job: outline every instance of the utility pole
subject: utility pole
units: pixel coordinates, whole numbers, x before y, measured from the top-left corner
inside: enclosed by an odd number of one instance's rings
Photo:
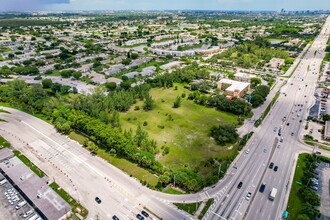
[[[218,176],[218,180],[219,178],[219,177],[221,170],[221,163],[219,163]]]

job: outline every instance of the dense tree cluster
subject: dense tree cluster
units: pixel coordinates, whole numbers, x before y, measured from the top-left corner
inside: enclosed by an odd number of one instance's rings
[[[256,88],[252,93],[251,95],[252,97],[251,99],[252,107],[256,108],[257,107],[258,107],[264,103],[270,91],[270,89],[269,87],[264,85],[261,85],[257,87]]]
[[[307,155],[305,159],[304,157],[305,165],[306,169],[303,170],[303,176],[301,180],[303,186],[299,190],[299,195],[301,198],[303,205],[301,210],[298,216],[297,215],[297,219],[307,219],[314,220],[318,219],[321,215],[320,212],[317,207],[320,205],[320,199],[318,195],[308,187],[313,183],[309,180],[313,177],[313,173],[309,170],[313,170],[317,167],[314,163],[316,159],[317,159],[315,155]]]
[[[211,127],[210,132],[211,136],[215,139],[218,144],[223,145],[236,143],[236,142],[238,139],[239,135],[237,134],[235,126],[231,125],[218,125],[220,126],[215,126]]]
[[[209,73],[207,71],[203,70],[199,67],[197,63],[194,62],[193,64],[189,66],[163,75],[159,75],[154,78],[156,79],[151,79],[147,81],[147,82],[156,87],[172,87],[174,82],[175,83],[190,83],[195,79],[205,79],[209,77]]]
[[[245,101],[243,100],[237,99],[229,100],[223,95],[214,95],[208,100],[208,104],[217,108],[218,110],[223,111],[230,112],[236,115],[243,115],[247,116],[251,111],[251,105]]]

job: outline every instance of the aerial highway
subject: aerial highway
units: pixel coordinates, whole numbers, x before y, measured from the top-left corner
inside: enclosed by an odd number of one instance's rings
[[[15,109],[3,108],[12,114],[0,113],[2,119],[8,121],[1,124],[0,134],[10,142],[48,175],[50,179],[55,181],[90,210],[89,219],[110,219],[115,214],[121,219],[135,219],[135,215],[145,208],[155,213],[154,217],[168,220],[179,219],[193,219],[190,215],[177,209],[171,203],[175,202],[184,203],[190,203],[215,198],[215,201],[203,219],[279,219],[286,204],[285,200],[290,188],[290,178],[293,174],[294,159],[297,152],[308,149],[298,140],[302,138],[299,131],[304,125],[309,109],[314,103],[313,95],[322,61],[327,40],[330,34],[330,18],[328,18],[321,32],[300,60],[298,66],[284,86],[280,88],[281,95],[260,127],[253,128],[254,134],[247,144],[245,148],[230,166],[224,178],[212,187],[206,188],[198,193],[186,195],[173,195],[151,190],[143,186],[137,181],[100,158],[93,156],[79,144],[65,136],[58,133],[53,126],[35,117]],[[277,188],[277,195],[273,202],[268,199],[269,193],[272,188]],[[265,183],[266,187],[263,193],[258,192],[261,183]],[[102,201],[101,205],[95,202],[95,197],[99,197]],[[274,163],[274,168],[268,168],[270,163]]]

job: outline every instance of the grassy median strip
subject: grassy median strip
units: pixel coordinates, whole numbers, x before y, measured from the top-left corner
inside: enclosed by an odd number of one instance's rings
[[[5,110],[1,109],[0,108],[0,113],[6,113],[10,114],[11,113]]]
[[[214,201],[213,197],[212,199],[210,199],[207,201],[205,206],[204,207],[202,211],[198,217],[198,219],[202,219],[206,213],[207,211],[213,203]]]
[[[267,115],[269,112],[271,108],[277,100],[279,97],[280,93],[278,91],[272,100],[263,113],[260,118],[256,121],[255,126],[255,127],[259,127],[264,119]]]
[[[0,136],[0,149],[4,147],[8,147],[6,148],[10,147],[10,143],[4,139],[4,138]]]
[[[73,198],[64,190],[58,186],[59,185],[55,182],[54,182],[50,184],[50,187],[61,197],[72,207],[72,211],[74,215],[78,215],[77,214],[83,217],[84,219],[88,214],[88,210],[85,208]]]
[[[21,153],[20,151],[16,150],[13,151],[13,152],[16,157],[17,157],[27,166],[37,175],[41,178],[45,176],[45,173],[42,171],[35,165],[26,157],[22,154]]]
[[[174,205],[178,207],[180,209],[187,212],[188,213],[192,215],[196,214],[195,213],[198,209],[201,203],[202,202],[198,202],[196,203],[183,204],[181,203],[174,203]]]

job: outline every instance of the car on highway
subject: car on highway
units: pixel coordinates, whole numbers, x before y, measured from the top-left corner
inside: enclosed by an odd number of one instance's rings
[[[142,220],[144,220],[144,217],[140,214],[138,214],[136,215],[137,219]]]
[[[274,169],[275,172],[277,172],[278,168],[278,166],[275,166]]]
[[[238,186],[236,187],[239,189],[242,187],[243,183],[244,182],[239,182]]]
[[[149,215],[146,211],[142,210],[141,213],[143,216],[148,217],[149,217]]]
[[[246,200],[249,201],[251,197],[251,192],[248,192],[247,196],[246,194]]]
[[[272,161],[269,166],[270,170],[271,169],[274,167],[274,163]]]
[[[259,189],[259,192],[263,193],[266,187],[266,183],[262,183]]]
[[[100,198],[99,197],[95,197],[95,201],[99,204],[102,202]]]
[[[114,220],[119,220],[119,218],[115,215],[113,215],[112,218]]]

